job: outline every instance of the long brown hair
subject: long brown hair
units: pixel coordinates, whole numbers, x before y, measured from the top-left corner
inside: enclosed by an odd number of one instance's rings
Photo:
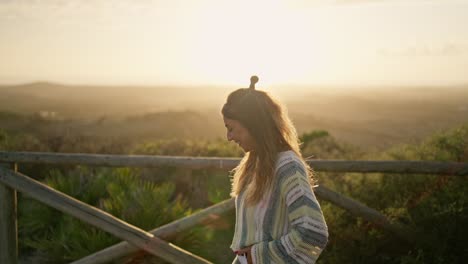
[[[234,173],[232,183],[231,196],[235,196],[245,189],[247,193],[246,200],[248,204],[254,204],[260,201],[264,194],[269,191],[275,171],[276,162],[278,153],[282,151],[291,150],[299,157],[309,174],[310,179],[312,180],[312,172],[310,168],[303,159],[300,152],[300,146],[296,130],[288,116],[286,108],[277,100],[267,93],[263,91],[255,90],[255,84],[258,78],[254,75],[251,79],[251,84],[250,88],[241,88],[228,95],[227,100],[222,109],[222,113],[224,117],[238,121],[246,128],[256,143],[256,147],[245,155],[239,164],[233,171]]]

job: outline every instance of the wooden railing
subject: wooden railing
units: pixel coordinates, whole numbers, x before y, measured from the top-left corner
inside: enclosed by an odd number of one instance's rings
[[[239,158],[216,158],[122,155],[78,154],[48,153],[18,152],[0,152],[0,264],[17,263],[18,254],[16,190],[22,192],[54,208],[78,218],[123,240],[124,241],[72,263],[104,263],[127,255],[138,250],[142,250],[173,263],[211,263],[206,260],[165,241],[177,234],[194,227],[198,224],[213,221],[219,215],[234,209],[234,200],[230,199],[148,232],[131,225],[99,209],[86,204],[30,178],[17,171],[17,163],[35,163],[56,165],[73,164],[96,166],[125,167],[150,167],[171,166],[188,169],[216,169],[230,170],[238,164]],[[315,171],[340,172],[363,172],[435,174],[441,175],[464,176],[468,175],[468,163],[416,161],[353,161],[331,160],[313,160],[308,162]],[[317,196],[347,210],[352,214],[375,224],[407,242],[412,243],[414,239],[412,230],[400,223],[389,221],[386,216],[374,209],[368,207],[363,204],[320,185],[314,189]]]

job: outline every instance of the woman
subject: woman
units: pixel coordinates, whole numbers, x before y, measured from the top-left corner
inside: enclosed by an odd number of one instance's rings
[[[328,230],[319,204],[311,188],[311,170],[301,156],[297,133],[283,106],[263,91],[255,90],[255,84],[259,78],[252,75],[250,87],[238,89],[230,94],[222,110],[225,125],[227,129],[227,140],[236,142],[246,154],[234,171],[231,196],[236,197],[236,226],[231,248],[237,255],[233,263],[252,263],[256,264],[265,263],[315,263],[328,241]]]

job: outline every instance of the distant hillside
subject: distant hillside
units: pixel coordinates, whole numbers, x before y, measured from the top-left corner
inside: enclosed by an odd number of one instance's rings
[[[224,128],[220,114],[220,109],[231,89],[214,87],[143,87],[121,86],[73,86],[42,82],[15,86],[0,86],[0,112],[4,112],[0,117],[0,128],[13,129],[33,129],[33,123],[45,131],[52,129],[58,133],[65,127],[71,132],[101,135],[117,135],[163,137],[224,137]],[[317,87],[297,89],[293,87],[272,89],[271,93],[284,102],[300,134],[316,129],[325,129],[338,139],[356,145],[383,148],[400,143],[407,143],[417,141],[439,130],[451,128],[468,122],[468,86],[443,88],[427,87],[375,88],[340,90]]]
[[[11,86],[0,86],[0,110],[24,113],[32,113],[40,111],[53,111],[64,117],[83,118],[95,118],[103,115],[118,116],[124,116],[159,111],[196,109],[201,110],[217,107],[222,103],[228,92],[227,88],[209,87],[175,87],[125,86],[100,86],[78,85],[65,85],[43,82]]]

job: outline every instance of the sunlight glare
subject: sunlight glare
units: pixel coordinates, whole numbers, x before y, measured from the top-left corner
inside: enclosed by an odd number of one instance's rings
[[[213,12],[206,10],[202,16],[202,22],[198,25],[196,30],[197,40],[192,47],[192,61],[196,63],[193,67],[196,73],[210,83],[221,83],[231,85],[238,85],[246,82],[246,76],[257,74],[270,85],[306,79],[308,73],[312,72],[322,63],[318,51],[324,47],[318,47],[314,40],[318,32],[311,31],[304,34],[303,27],[310,22],[306,16],[280,5],[279,0],[275,6],[269,1],[250,3],[252,2],[244,1],[235,7],[229,6],[225,12]]]

